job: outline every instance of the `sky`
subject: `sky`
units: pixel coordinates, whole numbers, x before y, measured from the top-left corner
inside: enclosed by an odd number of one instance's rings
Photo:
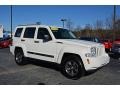
[[[98,20],[104,21],[107,19],[105,18],[110,18],[113,12],[113,6],[108,5],[104,6],[100,5],[101,6],[93,5],[89,6],[81,5],[64,5],[66,6],[61,5],[57,6],[59,5],[44,6],[46,5],[31,5],[19,6],[15,5],[17,6],[13,6],[13,30],[17,25],[30,24],[35,24],[36,22],[40,22],[45,25],[60,26],[62,26],[62,22],[60,21],[62,18],[69,19],[73,22],[74,26],[79,26],[83,27],[87,24],[89,24],[94,25],[97,19]],[[2,24],[4,26],[5,30],[10,30],[10,6],[8,6],[2,5],[4,6],[0,6],[0,24]],[[117,12],[116,12],[119,17],[120,15],[120,6],[117,6]]]

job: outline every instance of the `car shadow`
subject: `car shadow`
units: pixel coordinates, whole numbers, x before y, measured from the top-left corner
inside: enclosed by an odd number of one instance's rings
[[[89,71],[86,71],[84,76],[88,76],[97,72],[97,70],[93,70]]]
[[[57,71],[60,71],[61,69],[59,64],[51,62],[40,60],[35,59],[27,58],[27,64],[30,64],[42,67],[53,69]]]
[[[36,85],[47,85],[44,83],[39,83]]]
[[[88,76],[94,74],[95,73],[104,67],[104,66],[101,67],[94,70],[92,70],[86,71],[84,76]]]
[[[42,67],[51,69],[61,72],[61,68],[59,64],[46,61],[40,60],[35,59],[27,58],[27,64],[30,64]],[[88,71],[86,71],[84,76],[88,76],[92,74],[97,72],[100,68],[99,69]],[[40,85],[40,84],[39,83],[39,85]],[[41,83],[41,85],[42,85],[42,84]]]

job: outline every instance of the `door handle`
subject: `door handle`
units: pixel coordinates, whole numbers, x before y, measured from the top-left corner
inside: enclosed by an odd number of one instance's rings
[[[26,41],[23,39],[21,39],[21,41]]]
[[[58,42],[60,41],[56,42],[57,43],[63,44],[63,42]]]
[[[34,43],[39,43],[39,41],[34,41]]]

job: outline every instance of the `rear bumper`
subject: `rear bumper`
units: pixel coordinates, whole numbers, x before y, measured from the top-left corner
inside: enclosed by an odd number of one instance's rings
[[[88,58],[89,60],[89,65],[86,61],[87,65],[85,67],[86,71],[94,70],[106,65],[107,64],[110,62],[110,56],[109,58],[108,54],[104,54],[106,55],[94,58]]]

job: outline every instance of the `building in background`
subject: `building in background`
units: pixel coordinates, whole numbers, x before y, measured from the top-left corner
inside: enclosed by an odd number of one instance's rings
[[[0,38],[6,38],[11,37],[11,32],[7,30],[4,30],[4,29],[3,25],[0,25]]]
[[[0,25],[0,38],[3,38],[3,25]]]

